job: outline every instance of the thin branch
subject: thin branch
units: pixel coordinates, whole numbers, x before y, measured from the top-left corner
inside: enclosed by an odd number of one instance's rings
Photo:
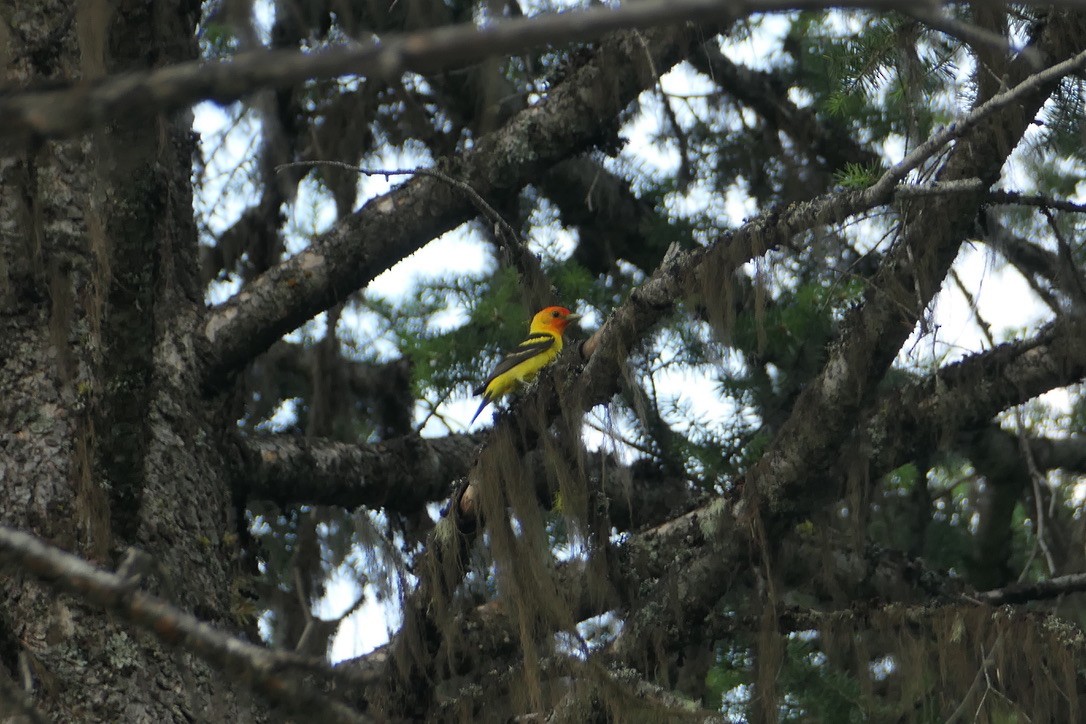
[[[1058,271],[1058,277],[1062,287],[1068,292],[1074,307],[1081,313],[1086,311],[1086,288],[1083,283],[1082,275],[1075,260],[1071,245],[1057,222],[1053,211],[1049,208],[1042,208],[1041,212],[1045,217],[1057,241],[1059,266]]]
[[[0,714],[5,716],[4,721],[17,722],[23,717],[32,724],[50,724],[50,719],[34,705],[29,696],[18,686],[13,677],[4,672],[0,672],[0,704],[5,704],[9,706],[0,706]]]
[[[992,205],[1010,205],[1027,206],[1076,213],[1086,213],[1086,204],[1073,202],[1038,194],[1025,194],[1016,190],[986,190],[985,200]],[[924,184],[900,185],[895,193],[902,198],[907,198],[956,193],[975,193],[984,191],[985,185],[979,178]]]
[[[1056,469],[1071,473],[1080,474],[1086,473],[1086,436],[1076,435],[1066,437],[1051,438],[1043,437],[1033,437],[1028,439],[1034,457],[1038,466],[1044,470],[1052,470]]]
[[[1045,480],[1034,459],[1031,448],[1025,434],[1025,421],[1020,407],[1016,407],[1014,411],[1016,423],[1016,436],[1025,461],[1032,486],[1035,513],[1033,517],[1036,527],[1034,538],[1036,544],[1020,574],[1018,580],[1024,580],[1027,575],[1037,549],[1042,552],[1050,575],[1055,573],[1056,565],[1046,539],[1046,514],[1042,494],[1042,490]]]
[[[1003,205],[1015,205],[1030,206],[1075,213],[1086,213],[1086,204],[1071,202],[1066,200],[1053,198],[1038,194],[1023,194],[1022,192],[994,190],[988,193],[988,199],[992,204]]]
[[[679,148],[680,166],[677,177],[680,190],[685,190],[693,179],[692,163],[687,135],[680,123],[671,104],[670,98],[664,91],[662,84],[662,77],[657,69],[648,46],[640,32],[635,34],[645,49],[646,57],[653,76],[656,80],[655,87],[669,125],[676,139]]]
[[[996,606],[1057,598],[1069,594],[1086,592],[1086,573],[1078,573],[1052,578],[1037,582],[1020,582],[1001,588],[974,594],[975,598],[990,605]]]
[[[1026,77],[1010,89],[994,96],[963,117],[953,122],[912,151],[899,163],[889,170],[874,184],[873,189],[888,191],[908,174],[937,153],[946,144],[960,138],[994,113],[1008,106],[1021,102],[1025,97],[1036,93],[1045,87],[1057,82],[1062,78],[1086,66],[1086,51],[1082,51],[1070,58]]]
[[[302,661],[310,671],[320,668],[326,678],[336,678],[337,672],[326,666],[318,667],[302,658],[283,654],[250,644],[215,628],[162,599],[135,588],[133,580],[92,566],[82,559],[45,543],[33,535],[0,524],[0,560],[14,565],[49,585],[102,608],[153,634],[163,643],[199,656],[214,667],[244,683],[285,709],[318,717],[323,721],[357,724],[370,721],[368,717],[291,677],[277,673]]]
[[[1017,51],[1005,36],[974,24],[960,21],[923,6],[902,11],[906,15],[944,34],[976,47],[991,47],[1010,56]],[[1035,49],[1027,48],[1022,51],[1035,68],[1041,67],[1041,59]]]
[[[470,23],[405,34],[392,34],[350,47],[340,47],[314,52],[279,50],[242,53],[229,62],[188,62],[152,72],[134,73],[58,90],[11,93],[0,104],[0,138],[71,136],[119,117],[172,111],[206,99],[224,103],[235,101],[259,89],[287,87],[307,80],[352,75],[375,76],[392,79],[406,72],[430,73],[469,65],[493,56],[522,52],[531,48],[589,40],[616,30],[641,29],[689,21],[710,22],[732,19],[760,12],[825,9],[832,7],[883,10],[914,8],[916,0],[672,0],[668,2],[648,2],[507,19],[480,27]]]
[[[448,401],[448,399],[454,394],[455,388],[448,388],[441,396],[438,400],[432,402],[428,399],[424,398],[418,401],[429,408],[427,413],[419,422],[414,425],[412,432],[417,435],[425,428],[431,419],[436,419],[444,425],[447,431],[452,432],[452,428],[448,423],[445,417],[437,411]]]
[[[1023,579],[1027,574],[1038,550],[1043,553],[1050,575],[1055,572],[1055,564],[1045,537],[1045,514],[1041,493],[1044,478],[1039,470],[1033,455],[1031,447],[1026,435],[1026,428],[1021,406],[1015,406],[1014,413],[1016,424],[1016,438],[1032,485],[1035,508],[1034,520],[1036,527],[1034,539],[1035,543],[1018,579]],[[955,270],[951,269],[950,275],[960,292],[967,300],[974,319],[983,336],[990,347],[995,347],[996,343],[991,331],[991,326],[981,314],[976,298],[966,286]]]
[[[944,724],[953,724],[965,715],[968,702],[979,690],[982,680],[987,680],[987,673],[989,669],[995,662],[996,653],[1003,643],[1004,635],[1001,630],[992,648],[985,656],[971,685],[959,704],[946,720]],[[974,721],[978,721],[980,708],[983,703],[983,696],[974,716]]]
[[[1059,293],[1066,295],[1070,298],[1071,292],[1061,287],[1063,281],[1059,271],[1060,264],[1056,254],[1027,239],[1014,234],[998,221],[989,217],[987,221],[985,233],[979,237],[978,241],[987,245],[999,254],[1019,272],[1038,296],[1056,315],[1066,307]]]
[[[276,171],[301,167],[331,166],[365,175],[384,176],[387,180],[394,176],[425,176],[437,179],[463,192],[476,206],[478,210],[494,224],[501,227],[513,239],[517,238],[515,231],[501,215],[477,192],[469,184],[436,170],[423,168],[409,169],[375,169],[360,167],[343,162],[331,160],[318,160],[316,161],[301,161],[284,163],[276,167]]]
[[[843,124],[821,118],[810,108],[800,108],[787,94],[788,82],[774,74],[737,64],[724,54],[717,42],[701,44],[690,60],[694,67],[711,78],[726,92],[761,115],[766,122],[795,139],[799,148],[810,148],[814,155],[825,159],[830,170],[843,168],[850,163],[867,167],[879,163],[880,156],[864,148],[856,139],[854,133]]]
[[[309,167],[321,165],[333,166],[365,175],[373,175],[384,176],[387,180],[393,176],[424,176],[434,178],[463,192],[476,207],[494,226],[496,231],[495,236],[511,257],[514,266],[526,281],[524,285],[531,289],[548,287],[543,276],[541,260],[530,249],[504,217],[469,184],[437,170],[424,168],[396,170],[386,169],[369,169],[342,162],[325,160],[326,161],[305,161],[282,164],[276,170],[297,167]]]
[[[903,198],[912,198],[947,194],[978,193],[984,191],[985,185],[979,178],[971,178],[933,183],[921,183],[898,186],[898,194]]]

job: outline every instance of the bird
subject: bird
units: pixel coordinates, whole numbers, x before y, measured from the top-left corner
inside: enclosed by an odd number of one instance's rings
[[[472,392],[477,396],[482,396],[483,400],[471,420],[472,424],[487,405],[508,394],[519,386],[531,382],[541,369],[554,361],[563,348],[563,334],[569,323],[581,317],[562,306],[549,306],[536,313],[531,322],[528,335],[498,363],[485,382]]]

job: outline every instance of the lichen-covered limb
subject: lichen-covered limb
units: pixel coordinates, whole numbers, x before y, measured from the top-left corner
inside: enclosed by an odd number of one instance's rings
[[[286,652],[277,652],[248,643],[199,620],[162,599],[140,590],[134,578],[105,571],[90,565],[82,559],[45,543],[33,535],[0,524],[0,560],[17,565],[19,569],[58,589],[113,613],[156,636],[163,643],[197,655],[218,669],[241,681],[288,711],[318,715],[323,721],[359,724],[370,719],[346,705],[312,689],[289,670],[303,668],[308,674],[320,670],[321,665]],[[336,678],[336,674],[329,667],[322,672],[330,679]]]

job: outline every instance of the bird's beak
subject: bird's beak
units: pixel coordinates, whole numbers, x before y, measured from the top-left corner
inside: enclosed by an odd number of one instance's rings
[[[564,319],[568,322],[573,322],[578,320],[582,318],[582,315],[574,313],[571,313]]]

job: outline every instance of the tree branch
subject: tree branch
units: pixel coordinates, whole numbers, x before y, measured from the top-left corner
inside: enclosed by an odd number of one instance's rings
[[[985,603],[995,606],[1020,603],[1055,598],[1074,593],[1086,592],[1086,573],[1078,573],[1053,578],[1047,580],[1030,583],[1017,583],[1001,588],[975,594],[974,597]]]
[[[427,503],[448,497],[452,483],[466,474],[483,436],[477,434],[428,439],[412,436],[372,445],[339,443],[322,440],[283,436],[244,439],[241,445],[247,465],[237,484],[245,497],[272,501],[282,506],[301,504],[336,505],[351,509],[361,506],[383,507],[405,513],[421,510]]]
[[[690,61],[700,72],[714,79],[728,93],[757,112],[771,126],[786,133],[796,141],[799,148],[809,149],[826,160],[828,169],[832,171],[843,168],[849,164],[871,166],[880,163],[879,155],[864,148],[856,141],[853,133],[842,124],[821,122],[812,108],[799,108],[788,96],[783,82],[775,74],[751,69],[735,63],[724,54],[716,42],[701,45]]]
[[[1027,206],[1076,213],[1086,213],[1086,204],[1078,203],[1039,194],[1027,194],[1012,190],[987,190],[981,179],[963,179],[955,181],[949,181],[930,184],[916,184],[899,188],[898,194],[904,198],[952,193],[969,193],[985,191],[986,200],[989,204],[996,205]]]
[[[1073,202],[1062,199],[1058,199],[1038,194],[1028,194],[1011,190],[994,190],[989,192],[988,199],[992,204],[1003,205],[1021,205],[1074,213],[1086,213],[1086,204]]]
[[[747,475],[747,492],[759,498],[762,510],[779,512],[804,506],[799,502],[814,492],[804,484],[814,470],[833,469],[837,452],[855,424],[858,414],[938,290],[963,241],[969,235],[983,195],[959,194],[916,200],[905,221],[904,236],[886,258],[871,284],[864,303],[843,322],[839,343],[833,346],[823,369],[800,395],[769,450]],[[995,96],[924,143],[880,179],[869,191],[891,190],[896,182],[951,140],[959,138],[938,178],[938,182],[977,178],[991,184],[1033,115],[1063,75],[1086,64],[1086,52],[1079,52],[1070,59],[1025,77],[1010,89]],[[1074,53],[1063,35],[1048,39],[1048,56]],[[823,500],[833,491],[823,489],[814,496]]]
[[[768,555],[789,523],[834,496],[839,487],[815,482],[837,467],[837,453],[858,422],[859,413],[941,283],[976,212],[981,194],[945,196],[927,203],[922,213],[911,213],[901,242],[885,259],[862,305],[846,318],[839,343],[832,346],[822,372],[803,391],[770,448],[746,476],[743,505],[732,507],[722,499],[663,526],[631,549],[633,556],[656,570],[638,570],[637,580],[660,580],[646,605],[628,624],[623,634],[629,654],[641,650],[649,632],[703,618],[722,591],[720,580],[729,580]],[[938,181],[979,178],[990,184],[1055,80],[1051,72],[1041,71],[1051,85],[1040,91],[1033,76],[1028,76],[1010,90],[996,96],[968,115],[973,131],[965,134],[953,149]],[[1075,54],[1074,63],[1086,62],[1086,55],[1067,45],[1082,41],[1073,28],[1050,29],[1040,45],[1046,57]],[[889,187],[923,160],[915,151],[867,192]],[[998,395],[1019,397],[1021,388],[994,385],[977,396],[989,400]],[[961,133],[956,123],[917,150],[933,153],[936,139],[947,141]],[[679,558],[652,555],[654,550],[683,550]],[[681,646],[683,637],[671,637],[667,646]],[[662,547],[666,538],[676,542],[675,548]],[[1009,103],[1011,93],[1019,97],[1020,103]]]
[[[627,181],[606,168],[595,159],[583,156],[565,160],[554,167],[540,179],[541,190],[558,207],[563,225],[577,228],[579,240],[572,257],[595,276],[612,272],[617,259],[624,259],[647,273],[657,266],[670,241],[651,234],[652,223],[662,223],[652,204],[636,196]]]
[[[340,506],[351,509],[361,506],[387,509],[406,514],[416,513],[429,503],[448,498],[454,482],[466,476],[485,437],[482,433],[434,438],[405,437],[371,445],[342,443],[290,436],[252,437],[239,442],[247,465],[236,481],[237,493],[247,499],[267,500],[282,506],[303,504]],[[662,522],[668,516],[691,507],[696,498],[687,481],[667,474],[646,462],[627,468],[610,459],[597,459],[590,462],[589,474],[602,476],[602,487],[608,500],[611,523],[618,530],[627,531]],[[549,491],[539,490],[540,497],[549,498]]]
[[[909,0],[674,0],[667,2],[651,2],[502,20],[482,27],[464,24],[405,34],[392,34],[351,47],[340,47],[314,52],[279,50],[243,53],[223,63],[195,62],[179,64],[153,72],[133,73],[60,90],[30,91],[8,95],[0,104],[0,140],[71,136],[120,117],[130,118],[179,109],[205,99],[228,103],[263,88],[280,88],[315,79],[354,75],[394,78],[408,71],[426,73],[460,67],[491,57],[542,46],[587,40],[622,29],[649,29],[659,25],[689,21],[721,21],[761,12],[822,9],[834,7],[880,10],[908,9],[916,6]]]
[[[162,599],[137,589],[133,579],[93,567],[82,559],[43,542],[34,536],[0,524],[0,559],[14,565],[49,585],[118,615],[136,626],[152,633],[165,644],[197,655],[219,670],[243,682],[286,710],[300,714],[319,715],[324,721],[357,724],[371,720],[347,706],[311,689],[299,680],[281,675],[281,670],[302,664],[310,671],[316,669],[311,660],[278,653],[243,641],[202,622]],[[326,676],[335,677],[337,673],[324,666]]]
[[[987,422],[1000,412],[1053,389],[1075,383],[1086,376],[1086,324],[1073,318],[1064,318],[1047,326],[1032,338],[1009,343],[972,355],[941,369],[935,376],[912,384],[881,399],[875,414],[860,427],[866,431],[861,442],[880,452],[871,460],[870,471],[873,478],[886,473],[910,459],[921,449],[938,448],[958,430],[975,428]]]
[[[851,446],[879,452],[870,462],[866,473],[872,481],[900,465],[920,450],[937,449],[953,438],[957,430],[985,422],[1001,411],[1054,388],[1077,382],[1086,376],[1086,326],[1061,320],[1031,339],[1005,345],[973,355],[886,397],[877,407],[879,412],[858,426],[865,435]],[[643,581],[658,580],[649,605],[630,606],[644,617],[629,621],[618,653],[628,660],[643,649],[638,644],[645,634],[666,624],[659,619],[659,611],[673,612],[677,621],[700,621],[733,582],[759,564],[751,551],[752,524],[737,525],[737,507],[725,497],[632,537],[619,549],[615,569],[623,574],[618,584],[628,605],[643,587]],[[820,475],[813,470],[806,480],[808,488],[836,491],[843,473],[839,468]],[[666,646],[680,646],[681,638],[670,637]]]
[[[0,673],[0,716],[6,722],[18,722],[24,720],[34,724],[49,724],[52,720],[48,717],[35,706],[30,698],[17,684],[13,677],[5,671]]]
[[[269,347],[276,339],[362,286],[401,259],[418,250],[430,240],[472,218],[476,212],[471,200],[438,179],[419,175],[394,190],[371,201],[302,252],[263,274],[209,314],[204,329],[209,345],[204,381],[212,390],[227,383],[229,374]],[[647,72],[628,72],[631,66],[645,71],[645,48],[630,34],[606,40],[595,54],[540,104],[517,115],[501,129],[481,139],[475,148],[452,162],[442,173],[470,186],[479,196],[498,196],[517,189],[546,172],[552,164],[600,138],[600,119],[613,119],[652,81]],[[646,32],[658,66],[669,67],[680,59],[693,40],[683,28]],[[602,78],[614,79],[608,93],[589,92]],[[626,73],[613,73],[616,67],[626,68]]]

